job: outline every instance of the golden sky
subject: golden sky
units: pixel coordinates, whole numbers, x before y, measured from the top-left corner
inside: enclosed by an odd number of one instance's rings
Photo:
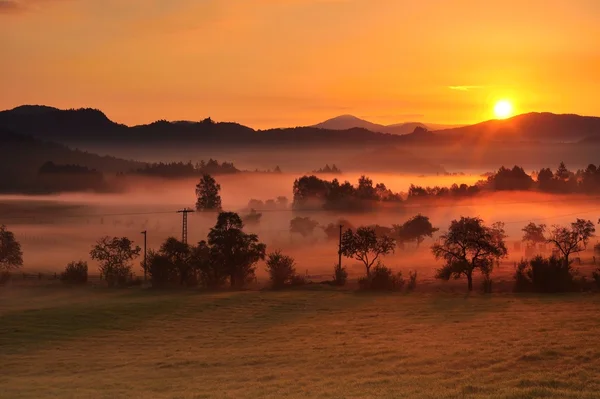
[[[337,115],[352,114],[381,124],[415,120],[433,123],[470,123],[492,118],[493,104],[500,99],[509,99],[517,113],[536,111],[600,115],[600,0],[171,0],[0,0],[0,110],[23,104],[43,104],[65,108],[92,107],[101,109],[114,121],[129,124],[147,123],[157,119],[199,120],[209,116],[218,121],[235,121],[257,128],[313,124]]]

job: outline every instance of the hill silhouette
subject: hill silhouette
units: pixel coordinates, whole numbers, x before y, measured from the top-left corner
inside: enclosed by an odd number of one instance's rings
[[[14,109],[0,112],[0,126],[18,133],[75,146],[86,144],[118,144],[171,145],[175,146],[200,144],[209,148],[268,146],[308,147],[334,144],[339,147],[353,147],[369,145],[445,145],[452,143],[483,141],[522,142],[577,142],[581,140],[593,140],[600,135],[600,118],[566,114],[536,113],[523,114],[504,120],[491,120],[468,126],[427,132],[420,124],[410,127],[412,131],[403,135],[373,131],[378,126],[365,121],[364,127],[355,127],[344,130],[304,127],[258,130],[236,123],[214,121],[209,118],[199,121],[180,121],[172,122],[161,120],[148,124],[129,127],[112,121],[101,111],[89,108],[64,110],[43,106],[22,106]],[[355,117],[347,117],[350,124],[356,122]]]
[[[0,192],[52,192],[48,181],[39,179],[42,172],[48,172],[50,166],[59,165],[63,167],[61,171],[72,176],[72,170],[89,171],[88,175],[79,177],[87,182],[72,182],[74,187],[84,187],[88,183],[94,183],[96,189],[97,184],[89,179],[94,172],[113,174],[143,167],[145,163],[121,159],[110,156],[103,156],[83,151],[71,149],[64,145],[46,141],[30,136],[14,133],[7,129],[0,127],[0,177]]]
[[[332,130],[346,130],[354,128],[361,128],[369,130],[373,132],[385,133],[399,135],[411,134],[418,126],[430,130],[437,130],[451,128],[451,126],[436,124],[427,124],[419,122],[407,122],[388,125],[377,124],[357,117],[352,115],[342,115],[331,119],[329,119],[313,126],[323,129]]]
[[[600,118],[570,114],[555,114],[554,113],[530,113],[519,115],[503,120],[491,120],[464,127],[441,130],[434,132],[440,135],[449,135],[466,140],[513,141],[556,142],[575,142],[597,138],[600,139]]]

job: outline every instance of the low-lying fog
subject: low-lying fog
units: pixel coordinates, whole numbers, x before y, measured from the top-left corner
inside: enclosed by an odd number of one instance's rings
[[[24,248],[24,271],[61,271],[69,261],[82,259],[89,261],[92,275],[96,273],[96,265],[89,260],[89,249],[100,236],[127,236],[142,245],[142,230],[148,230],[148,248],[157,248],[167,236],[181,237],[181,215],[175,211],[185,207],[195,207],[195,180],[172,181],[149,179],[139,179],[126,194],[102,195],[79,193],[40,197],[22,196],[0,196],[0,224],[6,224],[16,235]],[[513,192],[484,195],[459,201],[438,201],[419,206],[411,205],[393,209],[385,208],[368,214],[348,215],[325,212],[264,211],[259,225],[248,227],[247,230],[258,234],[261,240],[267,243],[270,250],[281,249],[297,258],[297,270],[311,274],[329,273],[337,258],[337,241],[327,241],[320,228],[309,240],[289,233],[289,221],[296,216],[310,216],[323,225],[345,218],[354,225],[377,224],[389,226],[402,223],[419,212],[429,217],[434,225],[444,231],[451,220],[464,216],[479,216],[488,222],[504,221],[509,238],[509,250],[514,250],[514,242],[521,240],[521,227],[531,221],[553,224],[568,224],[577,217],[588,218],[595,222],[600,211],[596,198],[577,196],[563,196],[534,193]],[[227,210],[242,211],[250,199],[268,200],[285,195],[291,202],[293,181],[298,175],[276,174],[243,174],[217,177],[222,189],[223,206]],[[426,177],[370,174],[374,182],[383,182],[394,191],[406,192],[410,184],[448,186],[454,183],[472,184],[481,179],[478,175],[466,176],[430,176]],[[431,275],[436,264],[429,250],[432,240],[427,240],[420,251],[410,247],[384,259],[389,266],[403,270],[414,269],[424,270],[424,276]],[[214,215],[189,214],[189,242],[194,243],[204,238],[215,221]],[[363,273],[361,266],[352,260],[343,260],[351,272]],[[359,174],[337,176],[341,180],[349,180],[355,184]],[[520,259],[524,254],[513,251],[511,259]],[[264,267],[259,265],[258,271],[263,274]]]

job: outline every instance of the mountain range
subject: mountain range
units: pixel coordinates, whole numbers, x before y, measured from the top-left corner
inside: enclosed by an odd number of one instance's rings
[[[178,143],[199,144],[210,147],[234,146],[242,148],[246,146],[305,146],[332,144],[343,146],[378,144],[410,145],[417,144],[445,145],[449,143],[488,141],[513,142],[587,142],[600,141],[600,118],[568,114],[534,113],[523,114],[504,120],[490,120],[472,125],[434,130],[440,126],[415,123],[388,126],[378,125],[350,116],[335,118],[314,126],[278,129],[258,130],[236,123],[213,121],[209,118],[197,122],[183,121],[172,122],[161,120],[145,125],[129,126],[111,121],[102,111],[91,108],[63,110],[51,107],[26,105],[0,112],[0,126],[15,133],[24,134],[69,145],[133,143],[178,145]],[[391,129],[382,133],[380,126]]]
[[[418,127],[424,128],[430,131],[461,127],[457,125],[446,125],[416,122],[406,122],[389,125],[383,125],[370,122],[352,115],[342,115],[314,125],[314,127],[330,130],[346,130],[354,128],[362,128],[374,132],[385,133],[399,135],[403,135],[412,133]]]

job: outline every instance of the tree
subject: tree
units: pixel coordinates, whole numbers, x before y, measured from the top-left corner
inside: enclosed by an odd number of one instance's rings
[[[378,237],[374,229],[369,227],[359,227],[355,232],[351,229],[346,230],[342,235],[341,252],[345,257],[352,258],[362,262],[366,268],[367,279],[371,277],[371,267],[377,261],[380,256],[384,256],[394,252],[396,243],[394,239],[386,235]]]
[[[432,246],[432,252],[436,258],[445,260],[445,265],[436,271],[436,277],[447,281],[452,277],[457,279],[464,274],[467,278],[469,291],[473,290],[472,277],[474,270],[479,269],[484,276],[489,276],[493,269],[494,264],[502,258],[506,256],[508,252],[504,240],[506,236],[502,223],[495,223],[490,227],[486,226],[481,218],[475,217],[461,217],[461,220],[453,220],[450,225],[449,231],[440,237],[441,243],[437,243]]]
[[[296,217],[290,221],[290,232],[299,234],[303,237],[307,237],[313,234],[314,230],[318,226],[318,222],[307,217]]]
[[[267,266],[266,270],[269,274],[273,288],[278,289],[283,287],[291,283],[296,275],[295,262],[293,258],[289,256],[283,255],[281,251],[275,251],[275,252],[268,254],[266,262]]]
[[[210,231],[208,235],[208,245],[210,246],[211,260],[221,267],[229,277],[231,287],[243,287],[245,283],[254,277],[255,273],[255,264],[260,260],[265,260],[266,245],[258,241],[258,237],[254,234],[247,234],[242,231],[243,227],[243,223],[240,217],[237,213],[229,212],[221,212],[218,217],[216,225]]]
[[[531,222],[522,229],[523,235],[522,241],[527,244],[527,247],[535,247],[535,245],[546,242],[545,234],[546,228],[546,224],[540,224],[538,225],[532,222]]]
[[[161,245],[159,253],[167,258],[171,264],[173,269],[176,273],[178,275],[180,284],[183,284],[188,281],[192,277],[193,271],[189,263],[190,251],[190,246],[174,237],[168,237],[165,242]]]
[[[435,232],[439,231],[439,228],[434,228],[428,217],[418,214],[406,222],[402,225],[393,225],[396,234],[401,242],[407,242],[416,241],[417,249],[426,237],[432,237]]]
[[[246,225],[258,225],[260,222],[262,215],[263,214],[258,212],[253,208],[252,208],[249,213],[244,216],[243,220]]]
[[[93,260],[100,262],[100,270],[110,287],[116,284],[125,284],[132,268],[131,261],[140,254],[141,248],[133,245],[133,242],[126,237],[115,237],[111,238],[107,236],[98,240],[90,252],[90,255]]]
[[[584,251],[590,238],[594,236],[595,230],[594,224],[590,220],[578,219],[572,223],[570,228],[562,226],[554,225],[547,242],[552,244],[560,251],[563,256],[565,264],[569,265],[569,256],[573,253]]]
[[[8,230],[5,225],[0,225],[0,272],[8,273],[13,269],[17,269],[21,267],[23,263],[21,245],[16,239],[14,233]]]
[[[221,187],[211,175],[204,174],[199,182],[196,186],[196,194],[197,198],[196,207],[197,211],[220,211],[222,208],[220,193]]]
[[[196,245],[192,249],[190,261],[193,268],[198,272],[200,281],[204,287],[212,289],[222,287],[225,283],[228,277],[227,271],[223,265],[219,263],[218,255],[217,251],[209,246],[207,242],[203,240]]]

